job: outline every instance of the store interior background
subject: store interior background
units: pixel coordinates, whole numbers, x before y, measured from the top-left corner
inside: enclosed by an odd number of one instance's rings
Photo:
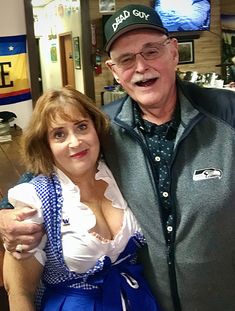
[[[50,0],[43,3],[47,5],[38,7],[34,6],[35,36],[39,42],[39,47],[41,68],[42,86],[43,90],[53,87],[61,86],[63,83],[63,73],[61,69],[61,35],[66,34],[71,35],[71,43],[74,45],[73,39],[78,37],[80,53],[80,66],[77,68],[75,63],[69,68],[74,68],[74,86],[79,90],[86,93],[89,91],[89,96],[93,97],[98,105],[102,103],[101,95],[104,90],[104,86],[113,85],[113,77],[104,64],[107,56],[103,49],[103,21],[106,15],[113,14],[99,12],[99,0],[88,0],[89,4],[85,9],[89,8],[89,12],[83,12],[82,1],[66,1]],[[221,47],[222,43],[221,14],[235,14],[235,2],[230,0],[211,0],[211,18],[210,31],[201,31],[198,38],[194,39],[189,32],[186,38],[178,34],[180,40],[193,40],[194,48],[194,63],[178,65],[178,70],[182,72],[191,71],[195,71],[201,73],[212,73],[223,74],[223,67],[221,67]],[[132,1],[116,0],[116,9],[131,3],[137,3],[151,5],[151,1]],[[90,29],[83,29],[81,17],[85,14],[90,16]],[[51,54],[53,48],[57,52],[56,60],[52,60]],[[90,58],[88,63],[84,63],[84,57],[90,54]],[[83,46],[85,42],[87,47],[84,54]],[[89,69],[92,69],[92,78],[89,74]],[[88,83],[92,88],[85,89]],[[87,45],[87,39],[92,43]],[[74,46],[72,46],[72,53],[74,53]],[[74,56],[72,61],[75,61]],[[99,62],[100,58],[101,64]]]

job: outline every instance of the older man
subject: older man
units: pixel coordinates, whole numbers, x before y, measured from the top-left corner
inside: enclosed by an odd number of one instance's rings
[[[112,121],[111,133],[108,140],[103,145],[105,157],[124,195],[141,225],[148,242],[148,249],[143,257],[145,265],[145,272],[164,311],[210,311],[235,311],[235,202],[235,129],[235,93],[230,91],[201,88],[194,84],[181,81],[176,76],[176,67],[178,63],[178,55],[177,40],[169,37],[158,16],[151,8],[139,5],[129,5],[116,12],[106,23],[105,31],[107,40],[106,50],[110,56],[107,64],[116,79],[128,93],[127,97],[104,107]]]

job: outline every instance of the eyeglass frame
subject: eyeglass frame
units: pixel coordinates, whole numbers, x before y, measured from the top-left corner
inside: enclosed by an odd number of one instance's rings
[[[136,57],[138,54],[142,56],[145,60],[153,60],[158,58],[162,56],[164,54],[160,53],[159,55],[155,56],[152,58],[146,58],[146,55],[143,55],[144,51],[142,50],[147,49],[155,48],[158,44],[158,47],[162,48],[166,46],[166,45],[170,43],[171,38],[169,36],[160,42],[154,42],[152,46],[149,46],[143,47],[141,51],[136,53],[127,53],[119,56],[117,59],[119,58],[126,55],[131,57],[132,59],[133,57],[133,64],[130,65],[126,67],[121,66],[116,63],[111,63],[109,64],[112,68],[112,66],[116,66],[120,69],[126,70],[131,68],[135,65],[136,61]],[[110,61],[112,62],[112,58]],[[149,44],[148,42],[146,45]],[[115,60],[113,60],[114,62],[115,62]],[[154,45],[155,43],[155,47]],[[163,52],[163,49],[162,50]],[[117,60],[116,61],[117,62]]]

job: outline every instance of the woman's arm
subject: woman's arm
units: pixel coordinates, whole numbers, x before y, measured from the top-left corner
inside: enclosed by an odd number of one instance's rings
[[[8,294],[10,310],[13,311],[36,311],[34,304],[35,293],[40,280],[43,269],[43,267],[37,260],[34,256],[24,260],[18,260],[12,256],[9,252],[6,252],[4,257],[3,272],[4,285]]]

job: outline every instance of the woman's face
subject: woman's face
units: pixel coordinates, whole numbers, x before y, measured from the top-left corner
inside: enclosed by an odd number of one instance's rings
[[[65,111],[68,116],[70,116],[70,120],[64,120],[59,116],[55,118],[55,121],[50,124],[48,131],[48,142],[54,158],[55,165],[61,170],[74,182],[81,177],[86,176],[90,176],[96,172],[96,165],[100,150],[100,144],[98,136],[92,120],[88,117],[81,114],[76,108],[69,106]]]

